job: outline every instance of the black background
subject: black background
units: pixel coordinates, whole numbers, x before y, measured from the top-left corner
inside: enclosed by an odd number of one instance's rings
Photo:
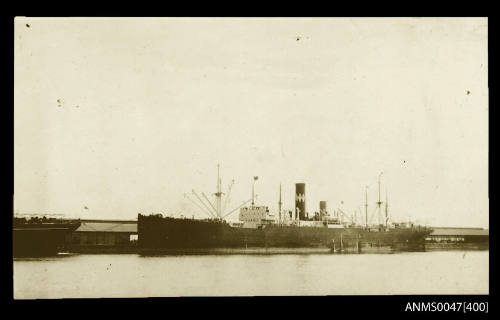
[[[401,316],[405,317],[454,316],[464,317],[463,313],[404,312],[408,302],[490,302],[489,315],[498,313],[499,304],[493,302],[497,297],[498,266],[496,261],[498,224],[497,195],[498,167],[494,160],[496,147],[489,148],[490,244],[490,295],[478,296],[461,295],[403,296],[338,296],[304,297],[238,297],[106,299],[19,300],[13,300],[12,222],[13,202],[13,140],[14,136],[13,119],[13,84],[14,68],[13,53],[15,16],[49,17],[100,16],[108,17],[117,16],[283,16],[372,16],[376,13],[380,16],[452,16],[450,10],[455,9],[464,11],[455,14],[459,16],[487,16],[491,13],[478,3],[465,3],[453,2],[447,7],[443,3],[440,12],[418,12],[427,9],[436,10],[436,3],[410,2],[406,5],[416,12],[390,12],[401,7],[403,2],[384,8],[376,1],[367,6],[356,2],[351,3],[356,10],[340,12],[343,5],[332,2],[328,8],[308,2],[278,4],[251,2],[232,2],[227,4],[207,2],[200,3],[190,2],[164,2],[161,7],[144,2],[108,4],[106,8],[103,2],[96,5],[89,2],[64,2],[53,4],[39,1],[33,4],[25,2],[16,3],[18,8],[10,8],[2,17],[4,66],[2,74],[5,79],[3,100],[1,104],[2,116],[3,161],[2,180],[4,186],[1,217],[5,259],[2,265],[6,267],[2,275],[4,280],[2,301],[7,307],[1,309],[6,320],[14,317],[71,318],[75,317],[116,319],[124,317],[142,319],[202,319],[221,318],[280,319],[297,318],[306,320],[319,319],[339,319],[346,320],[355,318]],[[494,90],[494,74],[496,46],[494,42],[496,21],[490,16],[488,26],[490,107],[489,112],[489,143],[494,142],[497,126],[496,98]],[[485,318],[482,314],[469,313],[464,315]],[[474,14],[475,8],[484,10]]]

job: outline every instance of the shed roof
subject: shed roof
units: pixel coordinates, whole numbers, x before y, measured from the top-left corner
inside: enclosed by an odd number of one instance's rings
[[[434,236],[489,236],[489,231],[488,229],[476,228],[434,228],[432,233],[429,235]]]
[[[133,233],[137,233],[137,223],[127,223],[105,222],[82,222],[80,226],[75,232],[114,232]]]

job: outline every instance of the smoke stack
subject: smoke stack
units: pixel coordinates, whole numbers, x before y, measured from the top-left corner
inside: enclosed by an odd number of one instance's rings
[[[320,213],[320,219],[321,219],[327,215],[327,201],[320,201],[319,205]]]
[[[296,218],[298,213],[299,220],[305,220],[306,214],[306,207],[305,188],[305,183],[296,183],[296,189],[295,206]]]

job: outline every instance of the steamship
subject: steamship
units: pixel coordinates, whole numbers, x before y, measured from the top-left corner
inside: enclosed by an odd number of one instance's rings
[[[352,219],[346,221],[347,214],[339,209],[330,216],[326,201],[319,201],[319,211],[309,218],[306,208],[305,183],[296,183],[295,212],[282,210],[281,185],[280,192],[278,216],[271,214],[268,206],[255,206],[255,182],[259,177],[253,177],[252,198],[225,214],[227,202],[233,182],[229,187],[228,194],[223,204],[222,198],[221,181],[218,168],[216,203],[211,202],[204,192],[200,195],[192,189],[193,198],[184,194],[199,210],[207,214],[210,218],[204,219],[164,217],[160,214],[144,215],[138,213],[138,248],[143,253],[240,253],[298,253],[302,252],[351,253],[408,251],[423,251],[425,237],[433,231],[427,227],[405,223],[389,223],[387,198],[385,204],[385,223],[368,224],[368,202],[366,193],[365,214],[365,224],[358,224]],[[239,221],[232,223],[225,220],[226,217],[239,209]],[[376,209],[382,215],[382,203],[380,199],[380,175],[379,178],[379,198]],[[245,205],[251,201],[250,206]]]

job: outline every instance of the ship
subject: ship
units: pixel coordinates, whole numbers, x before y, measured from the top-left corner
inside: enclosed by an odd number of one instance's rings
[[[252,197],[236,208],[225,213],[227,198],[223,205],[220,174],[218,165],[217,182],[214,204],[202,191],[201,196],[193,189],[192,193],[198,203],[186,194],[185,195],[199,210],[207,214],[208,218],[202,219],[169,217],[158,214],[145,215],[138,213],[138,249],[143,254],[210,253],[360,253],[407,251],[421,251],[425,249],[424,240],[432,232],[430,228],[409,223],[393,223],[389,221],[388,208],[388,200],[385,201],[385,223],[368,224],[368,206],[367,193],[365,189],[365,225],[357,223],[351,219],[346,219],[349,215],[339,209],[332,214],[328,212],[327,201],[319,201],[319,211],[309,218],[306,209],[305,183],[296,183],[295,212],[282,210],[281,184],[278,205],[278,215],[271,214],[268,206],[259,206],[255,204],[255,182],[259,178],[253,176]],[[224,218],[239,209],[239,222],[229,222]],[[383,215],[380,197],[380,174],[379,177],[379,198],[376,204],[376,210]],[[244,206],[250,201],[250,206]],[[229,187],[229,195],[232,183]]]

